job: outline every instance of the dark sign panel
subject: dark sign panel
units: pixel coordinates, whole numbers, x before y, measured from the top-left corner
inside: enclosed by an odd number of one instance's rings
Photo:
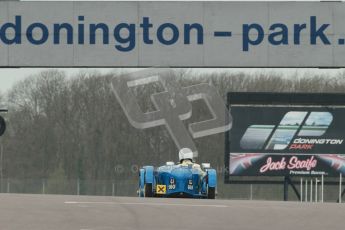
[[[320,95],[316,97],[312,94],[295,94],[292,101],[288,94],[249,94],[242,93],[238,95],[234,94],[229,95],[229,104],[233,118],[233,126],[227,138],[227,168],[230,176],[285,176],[289,175],[310,176],[315,176],[323,174],[327,176],[335,176],[345,172],[345,106],[339,98],[345,98],[345,95],[333,95],[333,101],[331,95]],[[321,97],[328,97],[333,103],[329,103]],[[334,101],[340,102],[336,105]]]
[[[0,135],[1,137],[4,133],[6,129],[6,124],[4,119],[1,115],[0,117]]]

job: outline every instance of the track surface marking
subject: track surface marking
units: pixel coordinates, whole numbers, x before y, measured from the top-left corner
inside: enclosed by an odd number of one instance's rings
[[[206,200],[180,199],[168,199],[150,198],[144,199],[129,197],[66,196],[60,195],[36,195],[0,194],[0,230],[133,230],[178,230],[182,229],[193,230],[211,229],[216,230],[296,230],[343,230],[345,225],[345,204],[327,203],[322,204],[290,202],[252,201]]]

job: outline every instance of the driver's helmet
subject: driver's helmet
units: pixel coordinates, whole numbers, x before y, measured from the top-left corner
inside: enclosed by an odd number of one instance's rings
[[[191,149],[187,148],[182,148],[179,152],[179,158],[180,162],[181,162],[186,159],[190,159],[192,162],[193,158],[193,153]]]

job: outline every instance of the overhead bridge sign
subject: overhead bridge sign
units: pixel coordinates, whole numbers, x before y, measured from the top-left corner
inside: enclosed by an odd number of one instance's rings
[[[116,2],[16,2],[0,2],[0,66],[5,67],[28,66],[69,66],[73,67],[84,66],[122,66],[135,67],[158,66],[189,67],[316,67],[345,67],[345,4],[338,2],[326,3],[316,2],[312,3],[280,2]]]

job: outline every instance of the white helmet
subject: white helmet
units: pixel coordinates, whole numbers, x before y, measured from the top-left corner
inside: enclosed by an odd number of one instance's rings
[[[187,148],[182,148],[181,150],[180,148],[179,155],[179,160],[181,161],[185,159],[191,159],[192,161],[193,157],[193,153],[191,149]]]

